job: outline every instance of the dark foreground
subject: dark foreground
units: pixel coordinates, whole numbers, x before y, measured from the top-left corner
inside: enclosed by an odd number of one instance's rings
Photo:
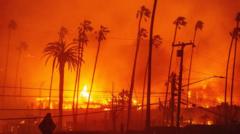
[[[153,128],[149,131],[148,132],[144,131],[129,131],[124,134],[240,134],[240,125],[232,126],[206,126],[198,125],[196,126],[189,126],[179,129],[178,129],[174,127],[163,127]],[[67,132],[55,133],[58,134],[121,134],[121,132],[109,132],[97,131],[85,132],[81,131],[83,132]]]

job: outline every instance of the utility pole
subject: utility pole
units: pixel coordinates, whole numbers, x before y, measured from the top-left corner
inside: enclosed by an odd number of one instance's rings
[[[170,105],[171,119],[171,127],[175,126],[174,125],[174,114],[175,100],[176,93],[177,89],[176,84],[176,73],[173,72],[171,76],[171,98]]]
[[[178,89],[178,95],[177,93],[178,98],[177,107],[177,111],[176,124],[177,128],[180,128],[180,122],[181,106],[181,102],[182,86],[182,82],[183,70],[184,54],[184,50],[185,46],[193,46],[195,45],[191,42],[187,43],[182,43],[174,44],[174,47],[180,47],[182,48],[178,50],[177,53],[177,57],[181,58],[180,59],[179,74]]]

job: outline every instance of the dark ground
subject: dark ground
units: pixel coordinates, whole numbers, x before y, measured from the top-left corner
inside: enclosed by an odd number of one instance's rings
[[[127,134],[240,134],[240,125],[230,126],[211,126],[201,125],[197,125],[195,126],[189,126],[182,128],[179,131],[177,128],[171,127],[164,127],[152,128],[152,130],[147,132],[145,131],[131,131],[124,133]],[[119,132],[109,132],[97,131],[85,132],[81,131],[83,132],[67,132],[55,133],[58,134],[122,134]]]

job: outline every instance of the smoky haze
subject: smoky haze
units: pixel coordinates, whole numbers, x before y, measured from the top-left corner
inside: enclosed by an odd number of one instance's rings
[[[70,42],[77,36],[77,26],[85,19],[91,20],[96,31],[100,25],[106,26],[111,30],[100,52],[99,65],[96,72],[95,87],[96,90],[110,91],[114,82],[115,90],[127,89],[129,88],[136,41],[137,25],[136,12],[143,4],[151,9],[152,2],[145,0],[71,0],[43,0],[39,1],[25,0],[0,0],[1,17],[0,26],[0,65],[1,83],[2,85],[6,53],[6,48],[8,36],[8,27],[9,20],[14,19],[18,26],[12,36],[10,51],[10,58],[8,75],[7,80],[8,85],[14,86],[16,68],[17,52],[16,48],[21,41],[25,41],[29,44],[29,48],[23,55],[20,74],[22,81],[22,85],[28,87],[49,87],[50,76],[51,72],[51,64],[45,65],[45,60],[42,52],[47,43],[57,40],[58,36],[57,34],[60,27],[65,26],[68,30],[67,41]],[[193,36],[194,27],[197,20],[201,20],[205,23],[203,30],[198,32],[193,65],[192,81],[202,79],[214,75],[224,75],[227,56],[227,52],[230,42],[230,37],[229,33],[235,25],[234,19],[240,8],[240,0],[213,0],[209,1],[197,0],[162,0],[158,2],[156,20],[154,32],[162,37],[163,42],[158,48],[154,48],[153,65],[153,91],[164,92],[167,75],[171,45],[174,31],[173,21],[179,16],[186,17],[188,24],[180,29],[177,37],[177,41],[191,41]],[[91,33],[89,43],[85,50],[81,86],[90,83],[97,44],[94,33]],[[144,39],[141,44],[137,69],[136,80],[136,90],[142,93],[143,79],[147,58],[148,42]],[[201,90],[206,83],[211,92],[207,94],[223,95],[223,90],[224,80],[220,79],[216,79],[197,84],[192,87]],[[66,89],[73,89],[75,74],[66,69],[65,86]],[[184,68],[184,79],[187,79],[187,72],[189,63],[190,49],[186,47],[186,52]],[[173,71],[178,71],[178,59],[174,57]],[[54,88],[58,88],[58,72],[55,71]],[[36,92],[29,90],[23,90],[24,94],[36,94]],[[143,23],[143,27],[149,30],[149,21]],[[235,90],[237,99],[240,94],[240,90]],[[9,89],[7,93],[12,94],[13,90]],[[239,75],[239,70],[237,70],[237,78]],[[236,67],[240,66],[239,62]],[[42,93],[47,95],[47,92]]]

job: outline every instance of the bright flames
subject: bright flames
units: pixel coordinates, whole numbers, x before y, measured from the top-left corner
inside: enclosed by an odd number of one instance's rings
[[[78,100],[78,108],[86,108],[87,106],[88,101],[89,97],[90,97],[90,100],[89,104],[89,108],[94,109],[100,108],[104,110],[105,111],[110,111],[112,106],[112,95],[107,93],[94,93],[94,89],[93,92],[90,96],[89,90],[87,85],[84,85],[81,91],[79,92],[78,97],[77,99],[77,97],[73,100],[75,100],[75,105]],[[36,100],[37,102],[35,107],[37,108],[48,109],[49,107],[49,97],[37,97]],[[63,109],[68,110],[72,110],[73,98],[70,96],[67,97],[66,95],[71,95],[66,92],[64,93],[65,95],[64,100]],[[58,99],[55,99],[59,97],[53,97],[51,98],[50,109],[57,109],[58,107]],[[140,107],[140,106],[139,102],[135,99],[134,98],[132,99],[132,103],[134,106],[138,106],[138,111]],[[102,97],[105,96],[107,97]],[[72,92],[71,93],[72,95]]]
[[[89,92],[87,90],[87,86],[86,84],[83,88],[83,89],[80,93],[80,97],[86,100],[88,100],[89,96]],[[92,100],[91,97],[90,99]],[[80,101],[81,101],[81,100],[80,99]]]

